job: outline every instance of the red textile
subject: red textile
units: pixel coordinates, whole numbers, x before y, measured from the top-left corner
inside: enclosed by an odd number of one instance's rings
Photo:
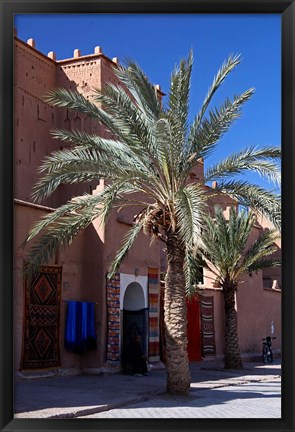
[[[197,297],[193,297],[187,300],[187,322],[188,320],[187,329],[188,345],[187,349],[189,361],[198,361],[202,360],[201,349],[201,343],[200,320],[200,308],[199,301]]]

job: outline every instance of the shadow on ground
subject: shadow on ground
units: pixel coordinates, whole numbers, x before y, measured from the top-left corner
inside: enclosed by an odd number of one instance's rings
[[[147,399],[149,398],[149,406],[153,407],[154,399],[159,403],[159,398],[153,399],[160,393],[162,402],[173,402],[174,396],[165,395],[166,379],[166,370],[152,370],[150,377],[137,377],[118,374],[103,374],[96,376],[87,375],[69,376],[56,376],[31,380],[17,378],[15,382],[15,414],[45,410],[65,412],[70,408],[72,412],[101,406],[105,410],[109,409],[108,405],[112,407]],[[277,391],[269,391],[263,380],[269,379],[273,376],[279,376],[281,371],[279,363],[265,366],[257,364],[246,364],[243,370],[225,370],[220,363],[203,362],[199,363],[191,363],[192,387],[190,397],[186,398],[176,397],[178,407],[180,403],[187,405],[194,401],[202,406],[210,406],[210,391],[213,399],[217,397],[221,404],[229,400],[237,398],[257,398],[280,397],[279,381]],[[243,391],[237,391],[239,383],[249,382],[253,386],[256,382],[257,387]]]

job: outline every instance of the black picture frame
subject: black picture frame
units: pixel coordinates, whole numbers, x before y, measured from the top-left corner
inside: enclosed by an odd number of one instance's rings
[[[0,308],[0,423],[1,431],[89,431],[93,430],[106,431],[183,431],[202,430],[219,431],[225,430],[260,431],[294,431],[294,345],[294,316],[294,224],[295,202],[294,198],[295,170],[294,148],[295,140],[295,0],[197,0],[183,1],[169,0],[129,1],[111,0],[106,1],[92,0],[44,0],[40,1],[0,0],[1,34],[1,72],[0,95],[1,167],[0,193],[1,207],[1,233],[0,238],[1,250],[0,273],[1,277]],[[282,188],[283,203],[282,210],[283,221],[282,236],[283,273],[282,278],[283,291],[282,296],[283,359],[282,380],[282,419],[198,419],[90,420],[67,419],[61,420],[23,419],[13,419],[13,231],[13,70],[13,16],[18,13],[100,13],[98,12],[133,13],[253,13],[264,14],[279,13],[282,17],[282,144],[283,154],[282,171],[283,175]]]

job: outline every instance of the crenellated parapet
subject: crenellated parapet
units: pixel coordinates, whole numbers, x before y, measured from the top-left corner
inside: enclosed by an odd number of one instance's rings
[[[43,57],[47,57],[53,60],[57,63],[64,63],[74,61],[78,59],[87,61],[88,58],[94,57],[101,56],[108,61],[115,65],[119,65],[119,60],[117,56],[112,59],[108,57],[104,54],[101,46],[94,46],[94,52],[89,54],[83,55],[79,48],[74,49],[73,53],[73,57],[65,59],[57,60],[55,51],[50,51],[47,56],[40,51],[36,48],[37,44],[34,38],[30,38],[25,42],[18,38],[17,34],[17,30],[18,29],[14,28],[14,35],[15,39],[31,48]]]

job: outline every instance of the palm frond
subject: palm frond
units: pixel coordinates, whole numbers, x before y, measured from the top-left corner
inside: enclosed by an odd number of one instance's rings
[[[271,160],[279,161],[281,156],[281,152],[280,148],[274,147],[264,147],[259,149],[256,147],[251,146],[235,154],[232,154],[223,160],[214,165],[207,170],[204,176],[204,181],[205,183],[213,179],[218,180],[223,178],[229,175],[233,175],[242,173],[245,171],[254,171],[275,184],[280,185],[281,175],[280,167],[276,164],[270,161]]]
[[[278,267],[282,265],[282,260],[277,258],[269,258],[267,259],[261,259],[257,261],[255,261],[252,265],[248,267],[250,273],[251,272],[252,272],[260,270],[267,268]]]
[[[22,245],[23,246],[40,233],[44,229],[49,225],[53,223],[57,220],[64,216],[72,214],[78,214],[86,208],[86,211],[92,211],[100,202],[102,198],[98,195],[91,195],[85,194],[85,195],[73,198],[68,202],[47,215],[41,217],[39,221],[36,222],[29,232],[28,235]]]
[[[122,141],[124,141],[124,136],[122,136],[120,128],[116,123],[110,114],[95,104],[91,102],[78,92],[64,89],[54,89],[48,92],[48,93],[44,98],[45,102],[51,105],[70,109],[88,115],[93,118],[95,118],[105,126],[108,131],[109,131]]]
[[[260,269],[274,265],[277,265],[281,261],[276,257],[271,256],[278,248],[273,244],[278,234],[271,230],[262,232],[260,236],[252,243],[249,243],[251,234],[255,221],[253,214],[247,214],[243,212],[238,213],[234,211],[231,211],[228,221],[221,210],[216,213],[214,218],[207,216],[204,219],[201,240],[195,258],[193,265],[197,266],[202,265],[218,277],[222,284],[230,282],[234,283],[238,283],[243,275],[256,269]]]
[[[227,76],[241,63],[241,57],[239,53],[234,55],[230,55],[226,61],[224,62],[214,78],[211,87],[210,87],[202,105],[201,109],[197,115],[194,121],[193,125],[194,129],[198,129],[200,125],[204,115],[214,95]]]
[[[145,114],[153,120],[157,120],[161,111],[161,105],[156,93],[155,88],[141,68],[133,60],[129,59],[125,59],[126,66],[121,65],[115,69],[115,73],[117,76],[130,92],[134,99],[137,104]]]
[[[215,216],[214,225],[211,224],[211,232],[213,227],[213,229],[216,240],[216,245],[215,249],[219,249],[219,253],[213,257],[210,242],[212,241],[212,237],[206,237],[206,228],[204,236],[206,240],[205,244],[210,253],[210,261],[219,269],[220,275],[220,279],[224,279],[229,275],[233,280],[237,280],[239,272],[243,271],[243,264],[246,247],[255,219],[251,213],[248,215],[244,212],[239,213],[232,209],[230,213],[228,221],[221,210],[218,210]]]
[[[138,221],[127,233],[124,237],[122,241],[121,246],[118,250],[115,257],[110,266],[108,274],[108,278],[110,279],[119,268],[123,260],[132,246],[136,238],[141,231],[143,226],[143,221]]]
[[[239,255],[243,254],[247,244],[255,219],[253,214],[249,212],[248,216],[245,212],[238,212],[235,210],[230,210],[229,220],[227,223],[227,227],[230,241],[228,246],[233,250],[232,261],[234,266],[238,265]],[[236,256],[236,260],[234,259]]]
[[[150,176],[153,172],[152,165],[148,158],[144,157],[143,153],[138,152],[137,154],[122,142],[90,135],[84,132],[76,131],[55,130],[53,133],[54,138],[56,138],[76,144],[76,146],[69,149],[54,152],[42,162],[41,167],[37,170],[40,172],[48,171],[49,172],[59,168],[59,165],[54,165],[60,163],[65,164],[72,161],[72,155],[74,160],[78,159],[81,153],[82,160],[86,158],[88,160],[90,154],[92,158],[97,154],[97,159],[105,165],[109,165],[114,172],[114,166],[123,165],[133,172],[135,169]]]
[[[269,191],[263,188],[246,181],[231,180],[227,181],[222,181],[217,185],[216,190],[227,194],[236,200],[242,206],[251,208],[259,214],[266,217],[274,226],[279,232],[281,228],[281,203],[280,196]]]
[[[126,180],[126,179],[120,181],[114,182],[105,186],[104,190],[99,194],[101,198],[100,209],[100,224],[105,225],[108,217],[114,207],[125,207],[130,204],[130,200],[127,198],[130,194],[134,194],[138,190]],[[137,200],[131,204],[136,205],[140,204],[146,207],[146,203],[139,200]]]
[[[51,105],[63,108],[67,108],[81,113],[86,114],[90,117],[100,119],[101,114],[101,110],[96,105],[85,98],[82,94],[77,91],[68,90],[64,88],[57,88],[49,91],[44,97],[44,101]]]
[[[101,223],[105,223],[106,219],[110,212],[112,207],[117,206],[124,206],[129,204],[129,200],[125,198],[127,194],[133,194],[136,190],[124,180],[124,181],[112,183],[106,186],[99,194],[93,195],[86,194],[73,198],[65,204],[59,207],[54,211],[40,218],[40,220],[34,224],[25,240],[23,245],[27,243],[32,239],[37,236],[40,232],[56,222],[65,216],[88,214],[94,214],[95,217],[100,217]],[[146,206],[145,202],[136,199],[135,203],[136,205],[140,204]]]
[[[230,55],[226,61],[225,61],[214,78],[212,85],[210,87],[200,110],[196,116],[190,128],[189,137],[184,150],[184,158],[188,158],[194,155],[193,157],[195,160],[205,156],[205,151],[203,156],[202,155],[199,148],[197,147],[195,138],[203,120],[203,118],[212,99],[215,93],[228,75],[229,73],[237,67],[240,62],[240,55]],[[200,154],[198,157],[198,152]]]
[[[192,249],[186,248],[184,267],[184,271],[186,287],[185,286],[186,296],[191,297],[198,291],[197,285],[197,281],[201,279],[202,275],[200,268],[207,268],[207,264],[205,260],[203,260],[201,254],[195,254]]]
[[[204,158],[211,154],[217,143],[220,139],[230,127],[236,119],[240,118],[242,105],[248,101],[254,93],[254,89],[249,89],[240,95],[234,97],[232,101],[227,99],[219,109],[210,110],[208,118],[203,119],[202,123],[197,127],[193,124],[190,131],[190,134],[188,138],[190,152],[188,155],[189,162],[195,164],[200,157]]]
[[[169,121],[171,131],[171,135],[174,151],[174,157],[177,162],[178,171],[177,174],[182,171],[182,168],[185,162],[185,149],[187,136],[189,103],[189,97],[190,83],[193,61],[192,50],[187,59],[180,62],[179,66],[176,66],[172,74],[170,82],[170,87],[168,103],[168,108],[165,112],[165,116]]]
[[[124,141],[132,150],[138,154],[150,155],[156,159],[157,155],[157,148],[154,142],[152,133],[153,129],[151,124],[145,113],[138,107],[122,87],[111,84],[108,84],[104,89],[102,93],[98,93],[94,96],[94,100],[103,104],[107,111],[111,115],[120,131],[121,137],[124,137]]]
[[[125,181],[109,184],[98,195],[90,195],[86,194],[80,197],[76,197],[57,209],[53,212],[41,218],[31,229],[23,244],[23,246],[38,235],[44,231],[45,232],[31,249],[28,258],[28,264],[26,268],[26,272],[31,274],[37,270],[39,266],[55,253],[59,245],[64,246],[70,244],[76,235],[90,224],[94,219],[99,218],[100,224],[105,224],[108,217],[112,209],[116,207],[123,207],[130,204],[130,200],[126,199],[126,195],[134,193],[134,188]],[[141,205],[146,206],[146,203],[139,200],[134,200],[133,205]]]
[[[169,108],[169,112],[174,115],[173,117],[179,125],[180,129],[185,131],[187,124],[187,120],[189,108],[189,100],[190,82],[193,63],[193,54],[191,50],[187,60],[182,60],[179,65],[174,68],[171,78],[168,104]]]
[[[200,249],[204,258],[211,264],[218,269],[218,274],[221,278],[225,276],[231,263],[236,260],[236,249],[232,249],[231,238],[229,232],[227,222],[220,211],[219,211],[214,219],[208,216],[204,218],[205,225],[203,226],[201,244]]]
[[[158,184],[159,180],[137,157],[131,153],[118,150],[116,156],[111,154],[114,149],[102,153],[98,150],[93,148],[87,148],[78,146],[77,147],[60,150],[54,152],[49,156],[45,158],[38,172],[45,173],[41,179],[35,185],[32,196],[35,201],[40,201],[51,194],[61,184],[68,184],[84,182],[93,180],[106,179],[115,181],[123,178],[130,182],[139,179],[148,183]]]
[[[170,122],[167,118],[163,117],[157,123],[155,129],[155,135],[158,148],[158,152],[163,175],[166,180],[167,188],[173,196],[177,188],[176,181],[178,177],[179,163],[179,159],[175,153],[175,149],[173,143],[173,135]]]
[[[193,246],[200,232],[201,227],[204,214],[204,192],[200,185],[196,184],[191,184],[178,191],[175,203],[175,209],[177,220],[177,227],[182,241],[189,247]]]
[[[49,168],[47,173],[38,181],[34,187],[32,195],[33,200],[40,202],[51,194],[62,184],[69,184],[85,182],[94,180],[98,180],[101,178],[115,178],[113,170],[104,164],[92,155],[88,151],[84,151],[85,158],[82,157],[82,152],[79,152],[79,156],[75,156],[72,151],[64,150],[65,151],[60,151],[45,162]],[[121,165],[121,173],[123,169]],[[62,155],[61,159],[58,158]]]
[[[141,161],[149,162],[148,168],[151,174],[158,178],[161,188],[167,193],[169,193],[169,184],[167,181],[165,170],[165,162],[163,158],[162,148],[157,141],[155,135],[155,131],[157,127],[157,118],[152,123],[141,110],[134,103],[123,89],[110,84],[104,90],[103,94],[97,96],[95,99],[103,104],[109,110],[116,122],[116,124],[120,126],[121,136],[124,136],[124,142]]]
[[[215,221],[214,228],[217,234],[224,236],[218,239],[220,243],[224,245],[225,249],[223,252],[227,258],[229,268],[237,266],[241,255],[243,253],[254,222],[254,218],[252,214],[246,215],[245,212],[238,213],[237,211],[233,210],[230,211],[229,219],[227,220],[224,216],[223,212],[219,209],[215,215]]]
[[[263,261],[268,255],[273,261],[279,260],[270,256],[276,252],[277,252],[277,247],[274,241],[278,239],[278,233],[274,230],[264,230],[247,251],[244,260],[244,264],[249,271],[253,271],[252,265],[257,262],[261,262],[262,259]]]
[[[89,167],[87,167],[87,171],[83,172],[80,167],[76,164],[75,168],[71,165],[71,171],[67,170],[63,171],[61,170],[57,173],[50,173],[42,177],[35,185],[31,197],[34,202],[42,202],[46,198],[50,196],[61,184],[67,184],[82,183],[89,182],[93,180],[98,180],[97,170],[91,171]]]
[[[99,210],[93,207],[88,207],[86,211],[84,207],[83,213],[75,214],[69,214],[58,217],[53,222],[46,226],[46,231],[31,248],[27,258],[27,263],[24,270],[26,275],[30,276],[37,272],[42,264],[48,262],[48,259],[53,256],[59,247],[64,247],[71,244],[75,237],[93,221],[97,217]],[[34,228],[33,228],[28,238],[32,238],[34,235]],[[35,232],[40,231],[40,225],[36,228]],[[45,220],[43,220],[43,225],[45,225]]]
[[[99,136],[93,135],[77,130],[68,131],[68,130],[59,129],[51,131],[51,134],[54,138],[74,144],[83,150],[92,149],[98,152],[98,154],[107,158],[110,157],[114,158],[119,161],[122,160],[128,161],[128,159],[132,164],[141,165],[144,169],[147,159],[139,156],[141,154],[136,154],[123,142],[116,140],[103,138]],[[151,169],[151,164],[149,164],[147,169]],[[41,168],[38,172],[42,172]],[[45,170],[47,169],[45,164]]]

